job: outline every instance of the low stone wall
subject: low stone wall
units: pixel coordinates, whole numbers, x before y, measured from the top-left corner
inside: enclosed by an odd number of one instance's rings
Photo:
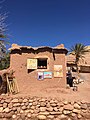
[[[84,101],[80,101],[74,102],[76,101],[70,102],[72,101],[59,100],[52,98],[54,99],[49,98],[45,98],[31,97],[18,97],[0,96],[0,120],[79,120],[90,120],[90,103],[88,103]]]

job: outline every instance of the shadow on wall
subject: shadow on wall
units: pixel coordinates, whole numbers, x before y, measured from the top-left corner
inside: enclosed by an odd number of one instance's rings
[[[5,93],[7,93],[7,83],[5,79],[4,81],[0,75],[0,77],[0,94]]]

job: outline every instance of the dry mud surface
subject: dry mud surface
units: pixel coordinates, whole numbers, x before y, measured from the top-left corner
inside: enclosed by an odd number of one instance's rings
[[[51,87],[46,89],[44,89],[39,86],[38,85],[38,90],[35,88],[30,90],[29,88],[29,91],[27,86],[27,90],[24,90],[28,92],[19,93],[16,95],[14,96],[26,96],[30,95],[30,96],[45,97],[49,97],[49,98],[51,97],[59,99],[64,99],[72,101],[77,100],[84,100],[90,102],[90,73],[81,73],[80,76],[80,78],[84,80],[84,83],[80,83],[78,86],[78,91],[73,91],[71,87],[71,89],[60,88],[56,87],[57,86],[52,87],[52,83],[51,82]],[[60,84],[60,81],[58,81],[58,84]]]

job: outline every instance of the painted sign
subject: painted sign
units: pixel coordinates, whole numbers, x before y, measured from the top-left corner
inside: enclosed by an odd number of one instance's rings
[[[38,72],[38,80],[43,80],[44,78],[44,73],[42,72]]]
[[[37,69],[37,59],[27,59],[27,69]]]
[[[44,72],[44,78],[52,78],[52,72]]]
[[[54,65],[54,77],[63,77],[63,72],[62,65]]]

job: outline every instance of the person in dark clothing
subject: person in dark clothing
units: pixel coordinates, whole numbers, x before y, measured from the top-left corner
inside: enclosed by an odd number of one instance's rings
[[[0,75],[0,88],[2,84],[2,77]]]
[[[70,87],[73,87],[73,79],[71,71],[68,71],[67,76],[67,85],[68,83]]]

